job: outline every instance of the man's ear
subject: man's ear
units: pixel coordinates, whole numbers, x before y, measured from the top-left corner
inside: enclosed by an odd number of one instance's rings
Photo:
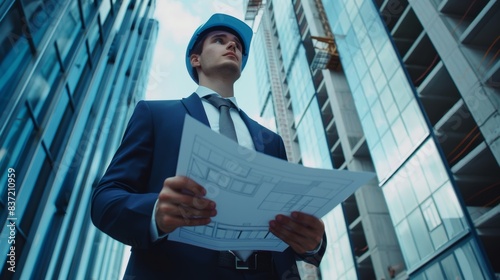
[[[190,58],[190,62],[192,67],[195,68],[200,66],[200,62],[199,60],[200,56],[197,54],[191,54]]]

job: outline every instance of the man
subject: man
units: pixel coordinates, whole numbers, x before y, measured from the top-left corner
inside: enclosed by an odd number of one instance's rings
[[[219,123],[226,117],[211,102],[213,95],[226,98],[235,103],[233,87],[247,61],[252,31],[245,23],[233,17],[222,14],[215,14],[194,32],[186,52],[186,64],[189,74],[199,86],[195,93],[181,100],[169,101],[140,101],[131,118],[122,142],[109,167],[93,194],[91,217],[97,227],[117,240],[133,246],[125,277],[129,279],[297,279],[298,273],[295,260],[301,259],[318,266],[327,244],[321,219],[296,211],[289,216],[278,215],[275,220],[269,222],[269,231],[289,245],[285,252],[247,251],[215,251],[168,240],[168,235],[178,227],[207,225],[218,212],[215,202],[205,198],[206,190],[191,179],[175,175],[184,117],[188,114],[218,132],[225,133],[225,124]],[[233,124],[234,138],[240,145],[286,160],[285,149],[281,138],[252,120],[241,110],[232,107],[229,112]]]

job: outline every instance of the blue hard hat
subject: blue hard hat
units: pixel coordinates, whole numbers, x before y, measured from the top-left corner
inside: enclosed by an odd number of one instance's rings
[[[244,22],[232,16],[224,14],[213,14],[206,23],[197,28],[190,40],[186,50],[186,67],[192,79],[197,83],[199,82],[197,76],[196,70],[191,66],[190,57],[192,50],[198,41],[200,39],[208,32],[220,29],[224,30],[233,31],[235,35],[239,38],[243,46],[242,61],[241,70],[243,70],[246,64],[248,57],[250,44],[253,34],[252,29]]]

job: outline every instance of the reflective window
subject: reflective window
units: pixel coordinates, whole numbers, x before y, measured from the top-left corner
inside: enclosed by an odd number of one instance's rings
[[[66,12],[65,16],[63,17],[62,22],[59,27],[57,34],[59,38],[56,40],[59,51],[62,59],[66,65],[68,55],[73,46],[76,41],[76,37],[81,33],[81,29],[82,25],[79,14],[78,9],[78,1],[73,1],[71,5]]]
[[[58,130],[59,125],[61,121],[63,114],[68,105],[69,98],[65,91],[63,92],[60,97],[50,116],[50,120],[47,124],[45,131],[44,140],[48,146],[50,146],[55,135]],[[67,129],[59,130],[60,132],[67,131]]]
[[[370,75],[366,74],[362,79],[362,81],[363,91],[366,98],[369,106],[373,106],[371,105],[378,99],[378,95],[374,87],[374,84],[372,79]]]
[[[94,24],[90,27],[88,40],[89,44],[89,49],[93,56],[95,58],[97,54],[99,54],[101,43],[101,37],[100,33],[99,26],[98,24]]]
[[[381,65],[388,79],[392,78],[393,75],[400,66],[400,62],[395,53],[391,42],[387,40],[386,40],[381,50],[378,54],[378,59],[384,62]]]
[[[423,152],[418,155],[421,166],[426,175],[425,177],[431,190],[434,191],[440,187],[444,182],[448,180],[448,175],[440,157],[438,151],[434,142],[429,141],[422,148]]]
[[[34,126],[32,120],[29,116],[28,110],[26,106],[22,106],[20,111],[16,117],[11,119],[11,125],[8,130],[8,133],[2,144],[0,151],[0,166],[2,170],[6,170],[11,167],[16,170],[16,176],[20,176],[19,172],[22,165],[26,163],[24,159],[28,158],[26,154],[27,150],[29,150],[27,146],[32,141],[35,136],[36,131],[34,130]],[[8,172],[4,172],[0,177],[5,182],[7,181],[6,177]],[[1,184],[0,190],[7,188],[7,184]]]
[[[397,146],[400,152],[403,157],[407,157],[411,152],[413,147],[410,138],[401,118],[401,117],[397,116],[391,127],[391,132],[396,140]],[[395,105],[392,106],[394,107],[396,111],[397,109]]]
[[[405,216],[402,203],[399,196],[395,182],[392,179],[386,183],[382,189],[388,206],[391,218],[394,224],[398,224]]]
[[[407,178],[406,170],[403,170],[394,175],[395,181],[403,206],[404,210],[407,215],[413,211],[418,205],[411,183]]]
[[[35,44],[38,44],[47,29],[56,19],[57,13],[64,4],[65,0],[22,0],[24,12],[28,21],[31,34],[32,34]]]
[[[415,156],[410,159],[408,163],[404,168],[408,175],[408,180],[411,184],[418,202],[421,203],[429,197],[431,193],[426,180],[427,175],[423,172],[422,168],[422,164],[420,161],[418,156]]]
[[[444,279],[439,263],[436,263],[428,268],[426,271],[426,276],[430,279]]]
[[[18,84],[24,69],[31,59],[31,51],[30,53],[28,42],[22,29],[24,25],[21,21],[21,16],[17,7],[17,5],[13,5],[8,12],[0,22],[0,90],[0,111],[3,112],[6,105],[7,106],[15,88]]]
[[[445,226],[449,239],[453,238],[458,234],[464,231],[466,226],[463,213],[455,193],[450,183],[448,181],[444,186],[439,189],[433,196],[438,210],[442,220]]]
[[[457,260],[458,264],[465,279],[472,279],[476,280],[485,279],[483,273],[479,264],[477,260],[477,249],[475,245],[473,250],[472,246],[472,242],[468,243],[455,251],[455,256]]]
[[[460,272],[460,270],[458,266],[457,261],[455,258],[454,254],[452,254],[442,260],[441,262],[444,272],[445,275],[447,279],[463,279],[463,277]]]
[[[288,71],[288,69],[291,65],[293,61],[295,52],[300,42],[300,35],[295,15],[291,1],[283,0],[276,0],[272,2],[274,6],[280,8],[274,9],[276,20],[276,25],[279,37],[283,59],[283,62],[285,67],[285,71]]]
[[[375,85],[375,87],[378,93],[381,93],[386,86],[387,82],[385,76],[381,67],[378,59],[374,59],[370,67],[370,72],[374,81]]]
[[[379,100],[375,100],[371,107],[371,110],[372,114],[375,124],[375,126],[377,130],[379,135],[383,135],[388,130],[389,126],[389,125],[387,121],[381,105]],[[398,147],[394,146],[395,150],[396,149]]]
[[[434,230],[436,228],[440,225],[441,225],[441,219],[438,214],[437,212],[436,205],[435,205],[433,200],[432,199],[428,199],[419,207],[422,209],[422,213],[424,216],[426,224],[430,231]]]
[[[351,279],[346,277],[351,274],[354,268],[354,263],[349,241],[347,234],[347,230],[341,206],[337,206],[323,218],[325,225],[325,231],[329,233],[329,238],[326,251],[321,266],[322,275],[324,279]]]
[[[352,92],[354,101],[356,105],[356,109],[361,120],[362,119],[363,119],[368,112],[368,105],[366,101],[366,99],[363,93],[363,90],[361,86],[356,87]],[[353,67],[349,68],[353,70]]]
[[[34,115],[35,115],[40,123],[44,114],[42,114],[42,109],[47,107],[52,99],[50,95],[56,89],[52,87],[57,86],[56,79],[60,77],[60,66],[56,56],[55,47],[54,49],[53,45],[48,47],[43,56],[35,73],[31,79],[26,91],[28,96],[28,100],[33,110]]]
[[[445,252],[443,256],[434,263],[427,267],[419,274],[415,275],[412,279],[421,279],[424,274],[429,278],[426,279],[469,279],[480,280],[485,279],[485,268],[479,263],[477,258],[479,254],[477,246],[473,239],[471,239],[466,243],[452,248]]]
[[[401,249],[403,254],[405,258],[406,263],[409,268],[413,267],[420,259],[418,252],[417,247],[415,243],[407,221],[403,220],[400,224],[396,226],[396,233],[400,242]]]
[[[388,162],[392,171],[396,170],[400,164],[401,162],[401,156],[397,147],[397,145],[391,133],[389,132],[382,136],[381,142],[383,146],[385,152],[388,159]]]
[[[87,51],[85,47],[82,47],[79,52],[75,62],[69,71],[68,80],[68,84],[70,92],[71,92],[74,96],[77,85],[79,82],[81,78],[83,71],[87,68],[89,68],[88,61],[88,56]]]
[[[319,107],[317,102],[313,101],[304,116],[302,120],[297,127],[297,134],[299,138],[299,142],[303,166],[321,168],[332,168],[331,160],[324,129],[321,122],[318,122],[321,118]]]
[[[371,114],[369,112],[361,121],[364,133],[366,137],[368,144],[370,148],[374,146],[375,144],[379,142],[379,138],[377,130],[376,130],[374,122]],[[376,161],[374,158],[374,162],[376,163]]]
[[[60,149],[61,146],[65,145],[65,141],[67,141],[66,132],[70,127],[72,120],[74,112],[72,106],[67,106],[64,110],[64,114],[60,122],[57,127],[54,137],[50,146],[50,151],[55,159],[59,154],[65,151]],[[69,95],[66,92],[65,95]],[[60,111],[63,108],[59,108]]]
[[[386,178],[389,174],[390,170],[390,167],[384,151],[383,150],[382,146],[379,141],[377,144],[375,144],[371,150],[371,154],[374,161],[375,166],[379,179],[382,180]]]
[[[111,10],[111,5],[110,1],[105,0],[107,1],[101,1],[101,7],[100,5],[99,11],[101,22],[102,23],[106,22],[107,19],[110,14]]]
[[[410,135],[410,139],[412,142],[414,147],[421,143],[421,142],[428,134],[428,128],[421,113],[415,100],[413,100],[402,113],[401,117],[405,124],[406,128]]]
[[[87,23],[89,22],[96,9],[95,2],[94,0],[80,0],[82,8],[83,15]],[[109,1],[105,0],[103,1],[103,5],[110,5]]]
[[[400,111],[403,111],[406,107],[408,103],[412,100],[413,95],[411,90],[408,84],[408,81],[402,69],[400,67],[390,81],[390,86],[395,98],[396,103]]]
[[[303,115],[315,93],[313,82],[309,71],[305,72],[304,73],[304,69],[309,69],[304,47],[301,45],[287,76],[287,80],[289,84],[289,88],[292,102],[292,106],[294,114],[294,118],[296,123],[300,122]]]

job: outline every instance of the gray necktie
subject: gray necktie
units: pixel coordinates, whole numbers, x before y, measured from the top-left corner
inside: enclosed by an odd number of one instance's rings
[[[210,95],[205,97],[204,97],[208,102],[214,106],[219,109],[220,113],[219,126],[220,134],[222,134],[237,142],[238,142],[235,129],[234,124],[230,115],[230,108],[237,108],[230,100],[222,98],[216,95]],[[233,250],[232,253],[241,260],[246,261],[253,252],[252,250]]]
[[[220,110],[219,127],[220,134],[224,135],[237,142],[238,142],[234,124],[230,115],[230,108],[237,108],[230,100],[219,97],[216,95],[210,95],[205,97],[209,102],[211,104]]]

